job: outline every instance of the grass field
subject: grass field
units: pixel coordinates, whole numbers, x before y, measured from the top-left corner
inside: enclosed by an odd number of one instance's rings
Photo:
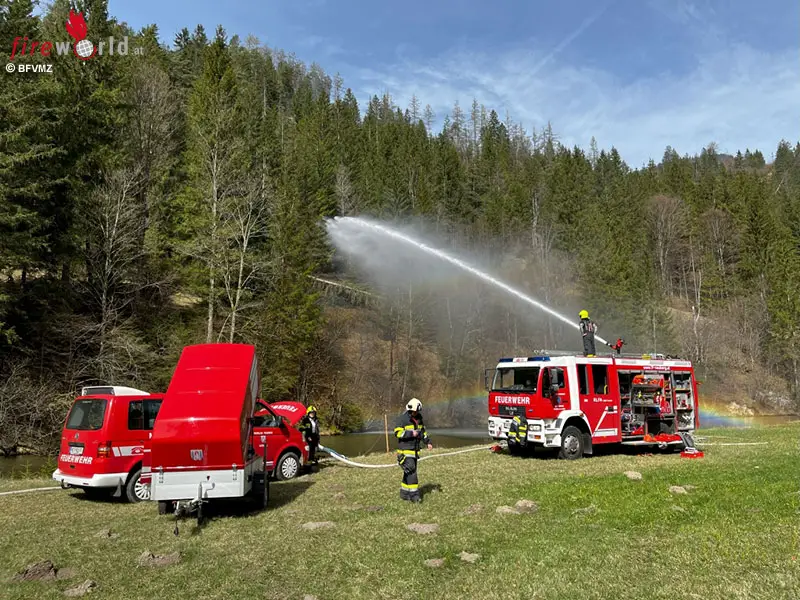
[[[82,492],[62,490],[0,497],[0,598],[64,598],[63,591],[91,578],[98,585],[85,597],[117,599],[214,598],[295,599],[413,598],[600,599],[771,599],[800,597],[800,497],[799,426],[787,425],[745,430],[704,430],[706,458],[690,460],[671,455],[606,454],[572,462],[536,457],[524,459],[482,451],[421,462],[420,483],[441,485],[441,490],[428,492],[422,505],[403,504],[398,497],[400,469],[361,469],[332,465],[299,480],[272,485],[271,508],[248,516],[218,515],[198,530],[194,521],[184,521],[176,538],[173,517],[159,516],[153,503],[134,505],[86,500]],[[74,572],[69,580],[6,583],[27,564],[47,559]],[[138,559],[145,550],[158,554],[180,553],[181,562],[165,567],[139,566]],[[526,514],[497,514],[496,507],[515,504],[520,498],[534,501],[539,509]],[[0,481],[0,491],[52,484],[34,481]],[[439,525],[438,531],[423,536],[406,528],[413,523]],[[307,532],[302,524],[326,521],[334,525]],[[628,480],[624,471],[640,471],[643,480]],[[480,555],[472,564],[460,558],[462,552]],[[769,442],[765,445],[725,446],[720,443]],[[671,493],[670,486],[689,486],[687,494]],[[110,528],[118,537],[96,537],[99,531]],[[427,559],[445,559],[440,567],[425,566]],[[364,460],[387,462],[393,459],[383,456]]]

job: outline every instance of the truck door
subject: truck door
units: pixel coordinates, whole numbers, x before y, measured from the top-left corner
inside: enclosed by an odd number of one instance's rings
[[[275,468],[275,461],[278,454],[285,444],[285,437],[281,429],[282,421],[281,417],[275,414],[263,404],[259,403],[257,406],[259,410],[253,418],[253,445],[257,456],[262,457],[264,454],[264,447],[265,443],[267,447],[266,465],[269,470]]]
[[[581,402],[582,408],[588,419],[592,433],[593,442],[600,443],[621,441],[620,418],[619,385],[615,377],[611,377],[612,371],[610,364],[589,364],[580,366],[585,367],[588,378],[589,393]]]
[[[549,367],[542,370],[540,389],[541,396],[546,400],[550,400],[553,409],[558,412],[570,408],[570,393],[566,369],[565,367]]]

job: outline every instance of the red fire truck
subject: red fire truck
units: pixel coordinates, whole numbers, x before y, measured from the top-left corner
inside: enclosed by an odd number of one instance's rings
[[[496,440],[506,439],[513,415],[524,415],[528,422],[527,446],[558,449],[560,458],[575,459],[591,453],[596,444],[652,445],[684,447],[699,424],[697,384],[691,362],[657,355],[617,355],[589,357],[573,354],[543,352],[531,357],[501,358],[495,369],[488,369],[486,375],[489,414],[488,427],[489,435]]]

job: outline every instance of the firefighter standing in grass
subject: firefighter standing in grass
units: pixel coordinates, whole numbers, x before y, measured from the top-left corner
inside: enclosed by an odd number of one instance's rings
[[[395,435],[398,439],[397,460],[403,471],[400,495],[401,499],[413,502],[420,502],[421,498],[419,490],[417,471],[417,463],[419,456],[420,443],[427,444],[428,451],[432,449],[431,441],[427,434],[420,411],[422,404],[417,398],[412,398],[406,406],[406,412],[400,417],[394,430]]]
[[[595,347],[595,335],[597,331],[597,326],[589,317],[587,310],[581,310],[579,314],[580,320],[579,325],[583,340],[584,356],[594,357],[596,352]]]
[[[309,449],[308,458],[308,463],[318,463],[316,456],[316,450],[319,444],[320,438],[319,422],[317,418],[317,414],[315,406],[311,405],[307,409],[306,414],[301,421],[300,426],[300,431],[303,432],[305,439]]]

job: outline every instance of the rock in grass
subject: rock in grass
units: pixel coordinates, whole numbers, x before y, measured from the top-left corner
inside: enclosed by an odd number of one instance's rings
[[[24,569],[16,574],[11,581],[46,581],[55,580],[57,577],[58,570],[50,560],[46,560],[30,564]]]
[[[310,595],[304,595],[303,600],[318,600],[316,596]]]
[[[145,551],[139,556],[138,563],[139,565],[145,567],[161,567],[173,565],[179,563],[181,559],[180,553],[176,552],[165,555],[156,555],[149,551]]]
[[[593,504],[589,506],[584,508],[574,509],[572,514],[578,516],[594,514],[598,512],[598,508]]]
[[[698,488],[695,487],[697,486],[692,485],[683,485],[685,486],[681,486],[688,492],[692,491]]]
[[[470,563],[474,563],[480,558],[480,554],[475,554],[469,553],[462,551],[459,556],[462,561]]]
[[[676,505],[672,505],[671,507],[671,511],[672,510],[675,512],[685,513],[686,511],[685,509],[681,507]]]
[[[640,472],[632,471],[627,471],[623,474],[630,480],[642,480],[642,475]]]
[[[342,492],[338,492],[333,495],[333,499],[336,500],[342,500],[346,499],[346,497],[344,493]]]
[[[86,580],[81,584],[72,588],[70,588],[64,591],[64,595],[68,597],[81,597],[88,593],[98,585],[92,580]]]
[[[496,510],[497,515],[498,514],[520,514],[518,510],[516,508],[509,506],[499,506]]]
[[[429,559],[424,561],[424,566],[431,568],[438,568],[443,566],[446,560],[442,558],[437,558],[435,559]]]
[[[670,486],[669,491],[669,492],[674,494],[683,495],[688,493],[686,489],[684,487],[680,486]]]
[[[482,511],[483,509],[483,505],[478,503],[479,504],[474,504],[465,509],[462,514],[465,515],[471,515],[476,514]]]
[[[528,500],[523,499],[518,501],[515,505],[517,512],[522,513],[532,513],[538,511],[538,506],[535,502]]]
[[[111,531],[110,529],[106,528],[96,533],[94,537],[99,538],[109,539],[113,539],[119,537],[119,534]]]
[[[306,530],[314,530],[326,528],[333,528],[335,525],[335,523],[328,521],[322,522],[310,522],[304,523],[301,527]]]
[[[413,523],[408,525],[407,524],[407,529],[421,535],[436,533],[439,529],[439,524],[423,524]]]

